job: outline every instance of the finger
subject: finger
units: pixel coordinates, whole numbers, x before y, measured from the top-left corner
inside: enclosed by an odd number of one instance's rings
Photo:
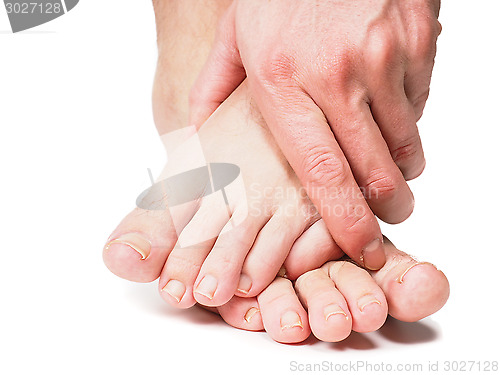
[[[405,89],[405,93],[412,107],[415,117],[415,121],[417,121],[422,117],[424,108],[430,92],[430,85],[433,66],[433,63],[420,71],[416,71],[415,69],[411,69],[407,74],[404,85]]]
[[[236,44],[234,17],[235,7],[233,3],[221,20],[218,29],[215,42],[207,61],[201,71],[190,92],[189,100],[190,114],[190,124],[200,127],[206,120],[233,91],[244,80],[246,76]]]
[[[427,21],[419,24],[418,30],[413,37],[408,40],[406,53],[408,61],[404,75],[404,91],[415,112],[415,117],[417,121],[422,116],[424,107],[428,97],[434,61],[436,54],[437,39],[443,29],[437,18],[439,11],[439,2],[436,9],[428,11],[428,17]]]
[[[310,97],[297,87],[284,88],[279,85],[260,85],[256,82],[250,82],[254,89],[256,100],[274,136],[287,159],[301,181],[311,199],[318,209],[335,241],[351,258],[370,269],[379,269],[386,261],[382,245],[382,237],[379,225],[363,196],[352,174],[348,164],[323,114]]]
[[[415,111],[401,90],[392,90],[374,97],[371,103],[371,107],[373,115],[386,141],[395,164],[399,167],[406,180],[410,180],[419,176],[423,171],[425,167],[425,159],[420,137],[416,123]]]
[[[327,96],[322,96],[315,99],[324,110],[334,134],[351,167],[354,176],[373,212],[384,221],[391,223],[399,223],[409,217],[413,209],[414,200],[411,191],[399,169],[394,162],[384,139],[377,124],[374,120],[368,104],[363,100],[353,103],[347,100],[338,102],[332,105]]]

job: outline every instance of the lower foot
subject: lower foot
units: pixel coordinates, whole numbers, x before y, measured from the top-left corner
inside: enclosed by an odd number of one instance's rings
[[[387,261],[383,268],[370,274],[352,263],[344,261],[330,261],[321,268],[306,273],[298,278],[294,287],[289,280],[279,277],[256,298],[234,298],[223,306],[217,308],[217,311],[228,324],[241,329],[250,330],[266,330],[275,341],[286,343],[294,343],[304,341],[311,332],[321,341],[336,342],[345,339],[352,331],[369,332],[378,329],[384,322],[388,314],[400,320],[410,322],[417,321],[438,311],[445,303],[449,295],[449,284],[444,274],[431,264],[418,262],[410,256],[394,247],[387,239],[385,246]]]

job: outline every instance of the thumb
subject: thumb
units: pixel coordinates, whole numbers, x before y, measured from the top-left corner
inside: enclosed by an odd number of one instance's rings
[[[189,95],[189,124],[199,128],[218,107],[238,86],[245,79],[246,75],[236,43],[235,26],[235,7],[231,6],[221,20],[218,29],[214,44],[207,60],[192,88]]]

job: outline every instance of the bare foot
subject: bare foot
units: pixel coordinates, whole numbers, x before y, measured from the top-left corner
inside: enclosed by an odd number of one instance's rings
[[[304,341],[311,332],[321,341],[336,342],[345,339],[352,331],[361,332],[369,332],[378,329],[384,322],[388,314],[400,320],[410,322],[417,321],[438,311],[445,303],[449,295],[449,285],[446,276],[432,264],[418,262],[407,254],[397,249],[386,239],[385,249],[387,256],[387,261],[383,268],[370,274],[353,263],[342,261],[330,261],[319,269],[305,273],[295,282],[295,289],[289,280],[278,277],[256,298],[243,298],[235,297],[223,306],[217,308],[217,311],[228,324],[241,329],[250,330],[266,330],[275,341],[286,343],[294,343]]]

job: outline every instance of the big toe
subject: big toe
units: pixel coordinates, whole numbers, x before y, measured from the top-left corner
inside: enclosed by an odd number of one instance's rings
[[[389,240],[385,239],[385,248],[387,259],[386,264],[378,271],[371,272],[374,279],[384,292],[388,302],[389,314],[399,320],[410,322],[417,321],[434,313],[443,307],[449,296],[450,290],[449,283],[444,273],[431,264],[417,261],[409,255],[397,249]]]
[[[144,210],[140,208],[136,208],[124,218],[108,239],[103,251],[103,260],[108,269],[118,276],[131,281],[140,282],[151,282],[158,278],[168,255],[175,243],[177,237],[169,216],[165,211]]]

